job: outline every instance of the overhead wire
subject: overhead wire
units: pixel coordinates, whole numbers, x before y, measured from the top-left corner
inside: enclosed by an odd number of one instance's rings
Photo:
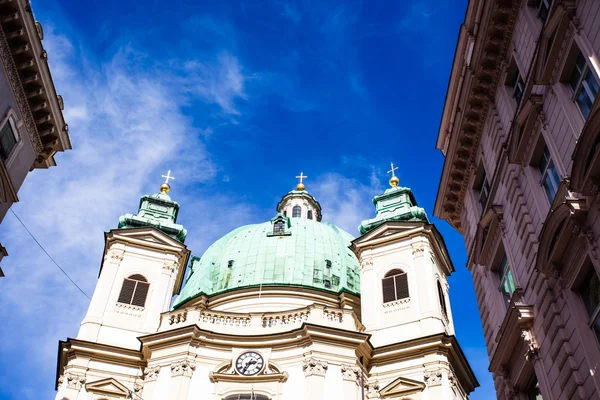
[[[27,227],[24,223],[14,211],[10,207],[10,210],[15,217],[35,242],[41,249],[46,255],[67,278],[86,298],[91,299],[83,290],[68,274],[54,259],[46,250]]]

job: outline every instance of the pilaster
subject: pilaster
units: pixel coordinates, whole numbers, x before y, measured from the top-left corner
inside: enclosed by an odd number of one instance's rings
[[[179,360],[171,363],[171,382],[169,392],[169,400],[175,400],[186,399],[194,370],[196,369],[196,364],[193,360],[185,359]]]
[[[303,369],[305,376],[305,400],[324,400],[325,386],[325,378],[328,367],[328,363],[311,357],[303,362]]]
[[[357,366],[347,365],[341,365],[342,379],[342,389],[343,399],[354,399],[357,397],[358,383],[360,379],[360,375],[362,372]]]
[[[151,400],[153,397],[157,379],[162,366],[156,365],[154,366],[150,366],[144,369],[144,383],[141,397],[145,400]]]

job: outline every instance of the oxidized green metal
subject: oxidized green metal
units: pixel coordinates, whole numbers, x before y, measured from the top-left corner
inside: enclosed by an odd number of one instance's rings
[[[362,222],[359,228],[360,234],[365,234],[383,223],[387,221],[416,221],[429,223],[425,210],[417,205],[415,198],[410,188],[398,187],[393,187],[388,189],[382,194],[374,197],[373,202],[376,207],[376,217]]]
[[[207,250],[201,258],[193,257],[191,265],[192,270],[178,299],[175,307],[201,294],[210,295],[242,287],[265,285],[284,285],[301,286],[336,292],[344,290],[359,294],[359,285],[358,260],[349,247],[352,236],[330,223],[298,218],[286,218],[280,214],[268,222],[243,226],[234,230],[217,241]],[[286,224],[286,234],[273,235],[273,222],[283,217]]]
[[[138,214],[125,214],[119,218],[118,228],[136,228],[148,226],[155,228],[178,240],[183,243],[185,240],[187,232],[182,225],[176,223],[178,213],[180,207],[178,203],[174,201],[165,193],[158,193],[150,196],[143,196],[140,201]]]

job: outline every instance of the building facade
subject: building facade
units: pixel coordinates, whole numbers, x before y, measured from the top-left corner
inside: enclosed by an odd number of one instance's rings
[[[472,274],[498,399],[600,399],[600,258],[599,247],[600,105],[597,97],[600,79],[600,2],[593,0],[470,0],[459,36],[437,143],[445,158],[434,214],[446,220],[464,236],[468,257],[467,267]]]
[[[0,222],[2,221],[11,205],[19,200],[17,194],[27,174],[34,169],[51,167],[55,165],[54,154],[71,148],[67,125],[62,115],[63,103],[62,99],[56,92],[48,65],[48,55],[42,46],[43,32],[41,25],[35,20],[28,0],[0,1]],[[7,253],[0,243],[0,261]]]
[[[376,217],[361,223],[361,236],[356,239],[333,224],[322,221],[321,206],[301,183],[278,203],[276,216],[266,222],[239,227],[212,244],[201,257],[192,257],[184,242],[187,232],[177,221],[179,205],[168,196],[169,184],[163,184],[159,194],[142,197],[138,214],[126,214],[119,220],[119,228],[106,233],[104,257],[95,291],[77,337],[59,343],[56,400],[142,399],[153,400],[263,400],[466,399],[478,384],[456,340],[449,303],[447,277],[454,270],[441,236],[417,204],[410,189],[399,187],[395,176],[390,189],[375,198]]]

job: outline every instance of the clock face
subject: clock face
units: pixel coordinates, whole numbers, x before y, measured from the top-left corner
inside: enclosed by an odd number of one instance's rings
[[[235,367],[238,372],[243,375],[250,376],[258,374],[263,368],[264,364],[264,360],[262,356],[256,352],[250,351],[242,354],[236,359]]]

